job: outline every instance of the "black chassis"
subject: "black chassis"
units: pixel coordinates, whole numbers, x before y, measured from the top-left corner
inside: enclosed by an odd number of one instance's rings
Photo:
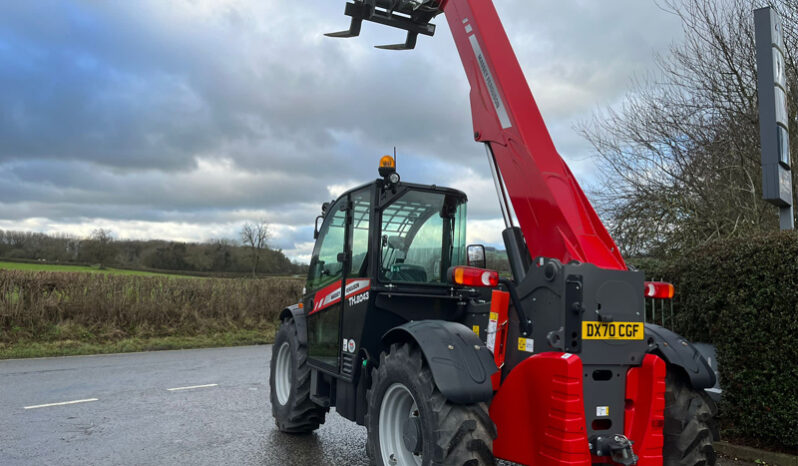
[[[379,279],[381,212],[396,199],[409,190],[433,191],[466,199],[465,193],[451,189],[406,183],[393,185],[377,180],[344,193],[336,202],[345,201],[351,193],[368,188],[371,196],[371,216],[367,265],[371,286],[367,300],[351,303],[343,298],[338,336],[356,341],[354,353],[339,347],[337,367],[311,359],[311,399],[323,406],[335,406],[339,414],[362,425],[366,414],[366,392],[370,385],[371,369],[379,363],[379,355],[395,342],[414,341],[423,352],[439,389],[452,403],[471,403],[490,400],[493,395],[490,376],[498,370],[485,343],[490,306],[488,290],[435,285],[381,283]],[[513,281],[503,279],[502,288],[510,292],[511,300],[506,362],[502,369],[502,379],[521,361],[533,354],[556,351],[579,354],[584,364],[585,403],[589,436],[599,435],[592,422],[598,419],[595,407],[609,405],[611,432],[622,432],[626,371],[631,367],[639,365],[646,353],[654,353],[685,372],[696,389],[711,387],[716,382],[714,373],[692,344],[672,332],[647,324],[645,340],[614,341],[582,339],[582,321],[643,322],[643,272],[604,270],[589,264],[574,263],[563,264],[553,259],[538,258],[513,267],[515,272],[522,268],[527,271]],[[301,342],[307,343],[307,316],[316,290],[307,290],[301,307],[295,304],[281,312],[281,319],[294,317]],[[520,351],[514,343],[521,337],[534,339],[534,352]],[[341,262],[351,261],[351,240],[347,238]],[[524,244],[507,244],[508,251],[520,251],[528,257]],[[505,231],[505,242],[521,237]]]

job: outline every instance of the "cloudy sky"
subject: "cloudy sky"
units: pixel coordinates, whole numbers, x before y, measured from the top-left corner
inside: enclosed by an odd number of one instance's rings
[[[437,19],[438,33],[434,38],[421,38],[415,52],[378,51],[371,46],[403,41],[402,33],[370,24],[359,39],[335,40],[321,34],[347,28],[343,0],[136,0],[40,0],[35,2],[7,1],[0,3],[0,229],[69,233],[84,236],[99,227],[110,229],[117,238],[158,238],[191,241],[236,237],[242,223],[265,218],[273,228],[272,244],[296,260],[307,260],[312,244],[312,223],[321,203],[348,188],[375,178],[378,157],[399,147],[399,170],[404,180],[457,187],[469,194],[469,241],[499,244],[502,224],[483,148],[472,140],[467,81],[443,16]],[[590,147],[573,128],[599,108],[619,103],[635,77],[652,71],[654,54],[663,52],[682,35],[679,21],[650,0],[494,0],[557,146],[583,185],[590,185],[595,161]]]

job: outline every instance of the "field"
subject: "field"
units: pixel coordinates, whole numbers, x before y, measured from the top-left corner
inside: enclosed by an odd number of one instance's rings
[[[65,265],[41,263],[15,262],[0,261],[0,269],[10,270],[33,271],[56,272],[78,272],[101,273],[108,273],[124,275],[149,276],[180,277],[188,278],[188,276],[143,271],[107,268],[102,268],[91,266]]]
[[[65,271],[0,270],[0,359],[5,358],[81,354],[263,343],[271,341],[279,312],[287,305],[298,301],[303,281],[289,278],[239,279],[210,278],[200,279],[148,274],[116,273],[93,273]]]

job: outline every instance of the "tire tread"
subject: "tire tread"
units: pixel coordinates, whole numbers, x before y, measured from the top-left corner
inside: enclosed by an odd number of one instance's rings
[[[282,322],[275,339],[272,358],[270,383],[272,411],[277,426],[279,430],[286,433],[299,434],[309,433],[317,429],[326,421],[326,413],[330,410],[315,403],[310,399],[310,368],[307,364],[307,346],[300,343],[296,326],[293,319],[289,318]],[[292,355],[294,359],[294,369],[290,396],[285,410],[279,409],[273,380],[274,362],[276,357],[277,345],[283,338],[287,339],[293,350]]]
[[[380,356],[380,365],[372,370],[372,387],[389,376],[389,370],[396,368],[408,370],[414,385],[420,388],[420,395],[428,398],[437,438],[432,448],[432,457],[424,461],[424,465],[467,465],[471,466],[496,465],[491,446],[496,436],[496,429],[488,413],[488,406],[485,402],[468,405],[457,405],[449,402],[436,387],[430,370],[420,350],[412,343],[392,344],[387,355],[384,351]],[[378,434],[375,427],[378,423],[373,417],[378,415],[380,400],[373,400],[374,390],[369,388],[367,395],[369,409],[366,415],[366,426],[369,426],[367,452],[372,464],[381,464]]]
[[[686,376],[674,368],[669,367],[666,382],[666,399],[664,435],[663,461],[665,466],[713,466],[716,462],[716,455],[712,442],[718,439],[718,432],[714,419],[716,408],[714,402],[702,391],[697,391],[692,388],[687,381]]]

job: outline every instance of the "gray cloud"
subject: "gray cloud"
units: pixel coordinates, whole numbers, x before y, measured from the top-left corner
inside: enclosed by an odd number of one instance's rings
[[[499,217],[481,146],[472,142],[467,82],[443,17],[437,38],[423,38],[414,53],[389,53],[373,50],[370,45],[400,41],[402,34],[369,24],[360,40],[326,40],[321,33],[344,28],[343,1],[265,2],[256,0],[103,2],[50,0],[41,2],[5,2],[0,5],[0,203],[0,222],[21,228],[67,228],[105,219],[121,231],[132,222],[183,222],[197,227],[179,234],[203,239],[201,225],[214,224],[213,235],[248,218],[267,218],[281,229],[280,246],[305,255],[307,232],[294,227],[309,224],[332,186],[354,185],[374,178],[377,157],[398,145],[403,179],[456,186],[472,194],[471,217],[487,221]],[[563,2],[499,0],[495,1],[557,146],[582,182],[590,182],[591,150],[571,127],[598,105],[619,100],[633,75],[651,69],[652,53],[663,50],[680,32],[678,22],[649,1]],[[31,217],[50,220],[30,223]]]

